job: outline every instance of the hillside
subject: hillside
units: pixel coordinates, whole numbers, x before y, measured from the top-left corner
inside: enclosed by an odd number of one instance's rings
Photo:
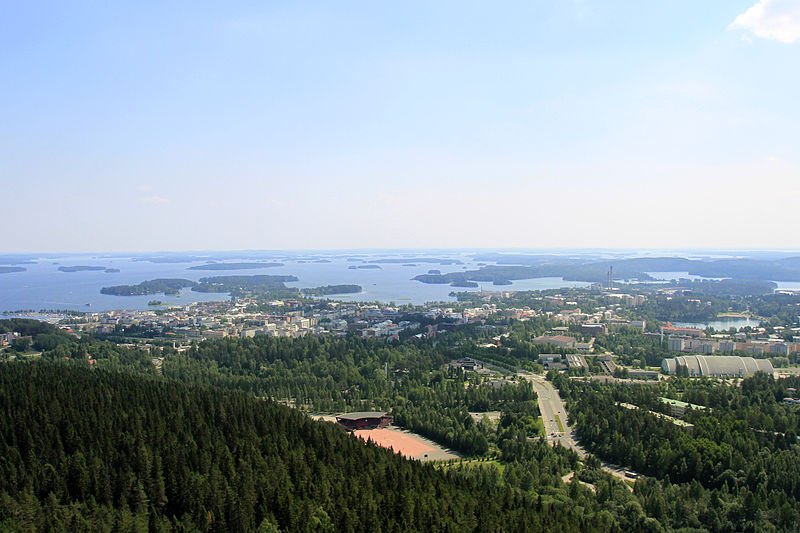
[[[298,412],[240,393],[59,364],[13,364],[0,366],[0,478],[0,530],[149,530],[262,531],[390,531],[399,530],[452,531],[601,530],[566,504],[554,502],[542,506],[542,499],[491,481],[406,460],[387,451],[361,443],[330,424],[315,422]]]

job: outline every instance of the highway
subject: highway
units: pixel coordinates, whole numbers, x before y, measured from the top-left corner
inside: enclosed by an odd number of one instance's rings
[[[581,459],[585,458],[587,454],[574,438],[573,433],[568,423],[568,417],[564,403],[560,397],[558,390],[542,376],[522,371],[518,376],[531,382],[538,397],[538,401],[546,434],[547,440],[553,444],[557,443],[576,452]]]
[[[588,454],[575,439],[572,429],[568,426],[568,418],[565,405],[557,389],[542,376],[521,370],[517,375],[521,378],[531,382],[538,397],[539,406],[548,442],[553,444],[557,443],[566,448],[573,450],[581,459],[585,459]],[[639,475],[628,475],[629,471],[617,465],[603,462],[601,466],[603,470],[622,480],[633,483]]]

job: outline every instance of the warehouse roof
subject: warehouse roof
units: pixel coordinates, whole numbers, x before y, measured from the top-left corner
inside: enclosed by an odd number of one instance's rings
[[[365,418],[380,418],[386,416],[386,412],[353,412],[342,414],[337,416],[337,418],[345,420],[357,420]]]
[[[755,359],[751,357],[688,355],[663,360],[662,367],[668,373],[675,373],[678,366],[686,367],[690,376],[748,376],[758,372],[773,373],[774,369],[770,361],[766,359]]]

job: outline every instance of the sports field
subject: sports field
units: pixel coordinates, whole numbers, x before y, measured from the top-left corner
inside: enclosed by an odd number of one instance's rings
[[[371,440],[377,445],[391,449],[407,457],[424,461],[435,461],[455,459],[460,458],[458,454],[416,434],[396,428],[389,428],[354,431],[355,435],[365,440]]]

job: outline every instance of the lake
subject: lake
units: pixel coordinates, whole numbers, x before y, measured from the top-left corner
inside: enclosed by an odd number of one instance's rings
[[[454,291],[501,291],[538,290],[589,286],[584,282],[566,281],[559,277],[518,280],[507,286],[495,286],[490,283],[481,283],[479,288],[456,288],[445,285],[425,284],[411,279],[415,276],[436,269],[446,273],[480,268],[467,254],[437,254],[436,257],[463,261],[464,265],[441,265],[433,263],[414,263],[414,257],[403,258],[407,263],[384,263],[377,269],[352,269],[348,267],[363,265],[362,261],[385,257],[389,254],[359,254],[358,259],[351,254],[316,256],[317,263],[314,259],[302,259],[306,254],[289,257],[276,255],[262,260],[283,262],[284,266],[259,269],[210,271],[187,269],[204,262],[159,263],[137,260],[132,256],[67,255],[60,257],[51,256],[23,266],[28,271],[0,274],[0,311],[53,309],[84,311],[105,311],[119,309],[147,309],[149,300],[159,300],[169,305],[185,305],[192,302],[226,300],[229,295],[202,293],[185,290],[178,296],[153,295],[124,297],[100,294],[100,289],[105,286],[134,284],[157,278],[183,278],[196,281],[204,277],[231,275],[294,275],[300,280],[286,285],[301,288],[340,284],[357,284],[363,287],[363,293],[330,297],[347,301],[373,301],[418,304],[434,301],[456,301],[449,294]],[[115,273],[99,271],[61,272],[57,268],[81,265],[101,266],[121,270]],[[226,255],[226,260],[252,261],[252,257],[234,258]]]
[[[668,281],[684,279],[695,280],[711,280],[718,281],[727,278],[712,278],[689,274],[689,272],[666,272],[663,271],[659,272],[645,272],[654,279],[660,281]]]

